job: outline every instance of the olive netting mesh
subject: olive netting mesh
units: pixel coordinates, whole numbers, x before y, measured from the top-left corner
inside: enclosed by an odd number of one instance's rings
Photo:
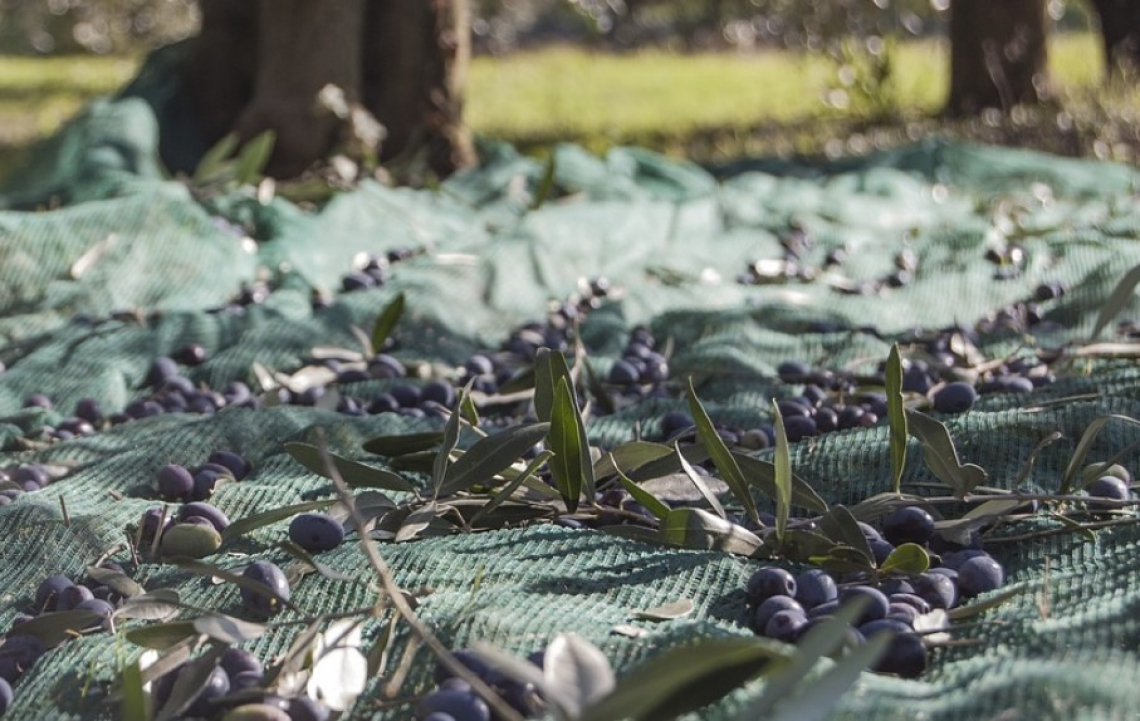
[[[407,297],[398,357],[459,364],[474,350],[496,347],[516,324],[543,318],[548,303],[574,293],[581,279],[606,275],[623,293],[589,315],[581,332],[600,368],[619,355],[631,327],[642,323],[673,344],[672,375],[695,374],[712,416],[749,428],[769,421],[767,399],[798,392],[778,379],[776,365],[792,358],[825,367],[872,367],[914,329],[969,325],[1027,297],[1041,281],[1063,281],[1069,292],[1046,305],[1036,340],[1051,346],[1085,338],[1117,280],[1140,261],[1138,175],[1129,168],[936,141],[841,164],[741,163],[717,174],[640,150],[619,149],[600,159],[568,146],[555,152],[555,197],[532,210],[544,167],[504,146],[488,145],[482,165],[426,192],[364,184],[310,213],[279,199],[264,204],[241,190],[204,200],[157,171],[157,123],[147,102],[124,98],[94,104],[41,154],[35,173],[16,177],[1,197],[0,285],[0,467],[34,460],[72,467],[66,478],[0,509],[0,628],[27,606],[39,581],[51,573],[77,574],[109,548],[153,501],[148,488],[156,468],[168,462],[195,464],[220,447],[246,454],[255,467],[247,481],[224,486],[212,500],[232,518],[332,493],[332,486],[290,459],[282,444],[324,435],[335,452],[377,464],[360,446],[373,436],[426,430],[435,422],[387,414],[358,418],[310,408],[231,409],[212,417],[175,414],[134,421],[97,434],[29,451],[20,440],[59,415],[21,408],[30,393],[46,393],[65,414],[84,396],[117,410],[137,396],[151,359],[195,342],[210,350],[210,360],[186,372],[197,383],[255,382],[254,364],[289,373],[304,365],[313,346],[361,347],[352,327],[366,328],[398,291]],[[742,585],[756,564],[722,554],[662,549],[589,531],[536,527],[382,545],[400,586],[420,594],[419,614],[454,648],[478,638],[526,654],[564,630],[599,644],[621,675],[658,651],[700,636],[747,636]],[[1073,534],[993,547],[1018,595],[956,634],[977,643],[941,649],[923,678],[911,682],[867,674],[839,705],[835,718],[1130,718],[1140,699],[1140,527],[1125,526],[1099,532],[1093,542]],[[1010,487],[1041,439],[1058,430],[1064,438],[1042,450],[1028,481],[1054,490],[1082,432],[1097,417],[1112,413],[1140,418],[1140,373],[1131,360],[1075,363],[1058,382],[1027,395],[993,394],[947,422],[963,459],[988,469],[992,485]],[[108,685],[136,650],[106,632],[72,641],[51,652],[20,681],[10,719],[116,717]],[[792,445],[793,468],[828,501],[852,503],[890,487],[886,427],[837,432]],[[843,272],[855,282],[883,277],[907,247],[920,259],[912,283],[865,296],[836,293],[825,274],[812,281],[742,286],[735,278],[758,258],[782,258],[781,237],[794,224],[814,239],[813,263],[840,245],[848,250]],[[166,566],[144,564],[136,579],[147,587],[175,587],[188,604],[241,614],[236,591]],[[387,283],[373,290],[337,293],[354,256],[411,247],[427,251],[400,263]],[[364,587],[309,575],[293,598],[306,613],[333,612],[370,602]],[[635,420],[650,428],[682,401],[656,400],[590,422],[591,439],[607,446],[633,437]],[[644,626],[648,635],[635,639],[610,633],[634,611],[681,598],[697,603],[690,618]],[[353,708],[353,718],[409,718],[411,706],[390,703],[375,682]],[[998,282],[985,252],[1012,239],[1027,253],[1020,277]],[[279,561],[284,522],[255,531],[236,551]],[[216,312],[248,282],[269,277],[278,290],[240,313]],[[321,557],[325,564],[354,577],[369,573],[363,553],[351,542]],[[1089,458],[1105,458],[1137,439],[1134,425],[1109,424]],[[297,627],[285,626],[248,645],[265,660],[285,650]],[[752,684],[699,716],[725,720],[758,690]],[[404,691],[425,691],[433,662],[421,651]],[[914,446],[903,487],[933,481]],[[993,353],[1017,352],[1022,339],[1006,334],[984,346]],[[333,295],[330,307],[314,308],[313,289]],[[373,394],[384,384],[373,381],[353,390]],[[237,568],[245,556],[212,559]]]

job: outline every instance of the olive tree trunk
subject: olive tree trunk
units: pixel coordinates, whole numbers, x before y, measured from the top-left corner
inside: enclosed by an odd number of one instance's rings
[[[1140,67],[1140,3],[1135,0],[1092,0],[1091,4],[1098,17],[1106,66],[1106,75],[1110,78],[1120,75],[1125,71],[1134,71]]]
[[[420,157],[441,177],[475,160],[470,137],[462,121],[463,78],[469,54],[469,19],[465,0],[201,0],[202,29],[190,57],[188,79],[204,136],[210,144],[233,131],[244,141],[270,128],[278,137],[266,174],[281,178],[294,177],[328,155],[340,139],[345,120],[318,106],[317,95],[328,83],[340,87],[348,104],[359,104],[372,113],[388,131],[381,147],[381,160]]]
[[[364,32],[368,40],[363,49],[362,102],[387,130],[380,161],[390,161],[416,153],[424,153],[426,162],[437,174],[446,175],[474,161],[474,150],[462,119],[464,81],[470,53],[469,11],[466,0],[369,0],[364,19]]]
[[[1016,105],[1037,103],[1051,97],[1047,66],[1047,27],[1046,0],[952,0],[949,32],[951,47],[951,88],[945,112],[952,115],[969,115],[986,108],[1010,109]]]

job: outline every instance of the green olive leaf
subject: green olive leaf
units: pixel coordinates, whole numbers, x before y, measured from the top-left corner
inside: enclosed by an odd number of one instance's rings
[[[147,698],[144,689],[139,659],[137,658],[124,666],[120,675],[119,688],[120,692],[119,717],[122,721],[149,721]]]
[[[907,409],[908,431],[922,443],[924,451],[924,461],[933,474],[953,491],[959,498],[963,498],[986,480],[988,475],[984,469],[977,465],[961,463],[948,429],[945,424],[923,413]]]
[[[87,576],[96,582],[107,586],[116,592],[128,598],[144,594],[146,590],[131,578],[120,571],[94,566],[88,566],[86,570]]]
[[[751,495],[748,484],[735,458],[717,432],[711,420],[697,396],[691,377],[688,378],[687,395],[690,412],[695,421],[699,441],[709,454],[721,476],[738,502],[744,507],[746,513],[754,522],[759,523],[758,512],[755,501]]]
[[[555,391],[551,410],[549,431],[546,445],[555,455],[549,462],[551,474],[569,512],[575,513],[584,491],[592,502],[594,495],[593,465],[590,461],[588,445],[586,439],[585,426],[575,399],[572,382],[568,376],[559,377]]]
[[[775,479],[775,464],[733,451],[734,458],[745,475],[747,482],[773,500],[777,494]],[[808,483],[793,472],[791,476],[791,506],[819,513],[828,511],[828,505]]]
[[[346,459],[330,452],[326,455],[347,485],[353,487],[377,488],[391,491],[415,493],[417,488],[401,476],[391,472]],[[326,465],[320,449],[314,445],[298,442],[286,442],[283,447],[291,457],[312,472],[324,478],[333,477]]]
[[[930,558],[926,549],[916,543],[903,543],[894,549],[880,567],[880,573],[901,573],[911,575],[923,574],[930,566]]]
[[[220,613],[211,613],[193,620],[193,628],[199,633],[226,644],[238,644],[259,638],[266,633],[267,627],[262,624],[250,622]]]
[[[693,549],[714,550],[746,556],[753,555],[763,544],[761,539],[746,529],[725,519],[699,508],[683,507],[671,510],[661,523],[660,535],[666,542]]]
[[[443,440],[433,460],[432,474],[433,500],[438,499],[451,461],[451,455],[458,444],[461,426],[461,413],[453,412],[449,417],[443,432]],[[458,403],[461,405],[467,394],[467,389],[463,389],[459,393]]]
[[[572,377],[564,355],[560,352],[545,348],[539,348],[536,354],[535,363],[535,387],[534,404],[537,418],[541,422],[550,422],[553,409],[557,384],[560,379],[565,379],[568,384],[573,387]]]
[[[686,598],[667,603],[645,610],[637,610],[632,613],[633,618],[652,621],[664,621],[673,620],[687,616],[695,609],[695,603],[690,599]]]
[[[775,512],[776,520],[775,529],[777,541],[781,543],[785,535],[790,512],[792,491],[790,453],[785,429],[782,417],[777,401],[772,399],[771,404],[774,415],[775,445],[774,464],[775,468],[774,483],[776,491],[775,498]]]
[[[1136,287],[1140,282],[1140,265],[1129,270],[1121,279],[1115,287],[1101,309],[1089,338],[1090,343],[1096,341],[1105,327],[1127,306],[1133,295]]]
[[[693,485],[701,496],[710,506],[715,513],[722,518],[727,518],[727,514],[719,500],[709,487],[701,475],[685,457],[682,452],[679,443],[675,441],[674,449],[678,463],[683,473]]]
[[[669,455],[675,451],[667,445],[643,441],[630,441],[619,445],[611,451],[600,457],[594,467],[595,478],[602,479],[615,475],[620,471],[629,474],[651,462]]]
[[[124,618],[150,620],[162,620],[172,617],[182,609],[178,592],[173,589],[156,589],[156,590],[127,598],[122,601],[115,610],[113,614],[115,618]]]
[[[831,506],[828,512],[818,519],[817,524],[820,532],[836,543],[855,550],[866,564],[873,564],[874,556],[867,539],[853,514],[845,507],[841,505]]]
[[[447,496],[466,490],[475,485],[491,485],[491,480],[518,461],[523,454],[548,435],[550,423],[534,423],[510,427],[498,433],[482,438],[465,451],[463,455],[453,462],[446,471],[439,491],[440,495]]]
[[[903,371],[897,343],[892,345],[886,367],[886,390],[890,437],[890,453],[892,473],[892,489],[897,495],[900,491],[901,481],[905,466],[907,451],[908,428],[903,397]]]
[[[660,520],[664,519],[670,512],[670,507],[655,496],[630,479],[618,469],[617,471],[619,480],[622,486],[632,496],[634,500],[646,509],[655,517]],[[614,468],[618,468],[615,461]]]
[[[384,347],[385,343],[397,325],[404,311],[405,303],[405,295],[401,290],[392,300],[387,303],[373,325],[370,340],[373,352],[380,353]]]
[[[136,645],[157,650],[165,650],[199,635],[194,628],[193,621],[187,620],[147,625],[127,630],[124,635],[128,641]]]
[[[1058,494],[1067,495],[1073,491],[1073,484],[1079,475],[1086,458],[1097,437],[1106,424],[1112,420],[1118,420],[1133,424],[1140,424],[1136,419],[1120,414],[1112,414],[1095,418],[1086,428],[1079,441],[1071,459],[1064,472]]]
[[[219,645],[211,648],[202,655],[190,661],[179,673],[167,701],[158,711],[154,721],[171,721],[181,717],[202,690],[210,676],[218,665],[226,647]]]
[[[367,452],[391,458],[430,451],[440,444],[443,439],[442,433],[437,431],[376,437],[365,442],[362,447]]]
[[[738,638],[698,639],[693,643],[668,649],[656,655],[619,680],[611,693],[583,711],[578,721],[663,721],[680,717],[717,701],[754,678],[786,666],[791,658],[791,647],[764,639]]]

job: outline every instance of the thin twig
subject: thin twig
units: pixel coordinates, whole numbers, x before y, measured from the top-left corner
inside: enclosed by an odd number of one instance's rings
[[[325,439],[321,433],[317,445],[324,465],[336,488],[339,498],[348,510],[350,519],[361,540],[361,545],[370,564],[380,580],[384,591],[397,611],[416,635],[437,657],[450,672],[468,683],[476,693],[484,699],[497,715],[506,721],[524,721],[524,717],[508,704],[477,675],[456,659],[450,651],[418,617],[408,603],[386,563],[380,555],[367,531],[365,522],[356,509],[355,500],[329,456]]]
[[[1112,527],[1140,523],[1140,518],[1129,518],[1084,524],[1076,526],[1064,526],[1056,528],[1022,534],[987,539],[987,543],[991,544],[1012,543],[1077,532],[1088,530],[1095,530]]]

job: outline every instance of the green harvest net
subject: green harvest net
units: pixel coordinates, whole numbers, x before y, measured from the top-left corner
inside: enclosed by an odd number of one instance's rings
[[[619,355],[631,328],[642,323],[673,344],[672,376],[694,374],[712,417],[744,429],[770,422],[768,399],[798,393],[774,372],[783,360],[872,369],[912,329],[969,325],[1031,295],[1039,282],[1061,281],[1070,291],[1045,305],[1037,340],[1048,347],[1085,339],[1118,279],[1140,262],[1138,174],[1129,168],[936,141],[837,165],[739,164],[717,174],[637,149],[616,149],[601,159],[569,146],[555,152],[555,196],[532,210],[545,168],[502,145],[487,146],[481,166],[426,192],[366,184],[309,213],[279,198],[264,205],[244,190],[204,200],[158,171],[160,101],[126,97],[95,103],[42,151],[32,171],[12,178],[0,203],[0,405],[0,467],[34,460],[73,468],[62,480],[0,509],[0,628],[6,628],[47,574],[81,575],[153,502],[147,489],[157,468],[169,462],[195,464],[220,447],[241,452],[255,464],[248,480],[224,486],[212,500],[233,519],[333,492],[283,451],[284,442],[326,440],[341,455],[381,465],[360,448],[366,438],[435,428],[433,421],[386,414],[357,418],[311,408],[231,409],[212,417],[174,414],[126,423],[100,433],[30,451],[20,440],[58,415],[21,409],[27,395],[44,392],[66,413],[84,396],[117,410],[137,396],[151,359],[194,342],[212,355],[186,374],[197,383],[255,382],[254,365],[289,373],[303,366],[315,346],[361,347],[352,328],[367,328],[398,291],[408,299],[397,356],[452,365],[503,341],[513,326],[544,317],[548,303],[574,293],[581,279],[605,275],[623,292],[588,316],[581,335],[601,371]],[[560,632],[574,631],[601,647],[621,675],[664,649],[701,637],[747,636],[742,585],[758,564],[721,554],[663,549],[594,532],[544,526],[381,545],[401,587],[420,594],[419,615],[453,648],[480,639],[525,655]],[[1017,596],[955,635],[977,643],[937,650],[930,670],[915,682],[866,674],[836,708],[836,719],[1124,718],[1134,715],[1140,696],[1140,528],[1128,524],[1086,539],[1070,534],[993,547]],[[1053,491],[1089,422],[1110,413],[1140,418],[1140,371],[1131,360],[1076,363],[1058,382],[1026,395],[988,394],[968,413],[945,418],[963,459],[987,469],[991,484],[1010,488],[1041,439],[1058,430],[1064,437],[1042,450],[1027,481]],[[62,644],[21,679],[9,719],[116,718],[119,707],[107,696],[119,669],[138,649],[104,632]],[[829,434],[792,445],[792,467],[829,502],[852,503],[889,488],[888,430],[882,426]],[[854,282],[884,277],[907,247],[920,258],[913,283],[864,296],[838,293],[825,281],[743,286],[735,278],[756,259],[782,257],[781,237],[793,223],[814,238],[813,264],[841,245],[848,250],[843,272]],[[143,565],[135,578],[147,588],[174,587],[188,604],[241,615],[236,589],[159,565]],[[684,401],[660,399],[590,421],[591,441],[608,446],[632,438],[637,421],[648,432]],[[296,588],[293,601],[307,613],[334,612],[370,603],[365,588],[312,575]],[[388,283],[373,290],[336,293],[355,256],[411,247],[427,251],[399,264]],[[410,719],[412,706],[386,700],[377,681],[353,707],[352,718]],[[998,282],[985,252],[1009,240],[1025,247],[1021,276]],[[284,522],[257,530],[236,550],[280,562]],[[210,312],[261,277],[272,279],[276,292],[241,314]],[[1137,440],[1137,427],[1114,421],[1099,435],[1089,459],[1104,459]],[[669,622],[630,621],[632,612],[683,598],[696,602],[693,615]],[[332,569],[357,577],[370,572],[359,546],[350,543],[320,557]],[[247,645],[265,661],[286,650],[297,627],[284,626]],[[754,683],[699,716],[726,720],[760,689]],[[407,696],[427,690],[433,661],[422,651],[403,689]],[[903,489],[934,480],[913,446]],[[1005,334],[982,346],[992,354],[1019,352],[1019,338]],[[628,622],[648,631],[637,639],[610,633]],[[313,289],[333,295],[331,307],[313,309]],[[227,568],[245,564],[245,555],[210,559]],[[379,393],[382,381],[352,387],[359,396]],[[78,314],[104,321],[73,323]]]

